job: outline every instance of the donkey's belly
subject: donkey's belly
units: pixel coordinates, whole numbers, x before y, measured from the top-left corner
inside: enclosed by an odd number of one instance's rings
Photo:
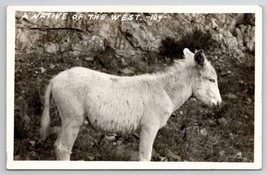
[[[119,132],[128,133],[133,131],[139,128],[140,121],[142,117],[144,108],[140,108],[142,107],[138,105],[137,106],[131,105],[133,106],[129,106],[130,104],[125,105],[121,103],[121,104],[114,103],[110,102],[111,103],[104,103],[97,105],[93,105],[89,108],[87,116],[90,123],[94,128],[109,132]]]
[[[118,132],[125,133],[129,133],[134,131],[139,128],[140,118],[142,117],[137,117],[129,118],[133,116],[130,116],[130,117],[126,115],[122,116],[123,115],[113,116],[112,114],[108,115],[109,114],[105,115],[98,113],[99,114],[93,113],[95,114],[90,113],[89,115],[88,113],[88,119],[92,127],[98,130],[114,133]]]
[[[111,133],[130,133],[134,131],[139,127],[137,122],[129,122],[131,121],[126,122],[124,121],[122,122],[114,120],[103,120],[101,119],[103,118],[99,117],[94,119],[89,119],[91,126],[97,130],[103,131]]]

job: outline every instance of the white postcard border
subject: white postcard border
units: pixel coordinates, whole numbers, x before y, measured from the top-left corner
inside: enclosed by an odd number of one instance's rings
[[[133,5],[131,6],[11,6],[7,7],[7,36],[6,34],[7,51],[6,62],[7,60],[6,88],[7,92],[6,101],[6,137],[7,159],[6,165],[7,169],[72,169],[92,169],[96,170],[109,169],[161,169],[262,169],[262,62],[262,7],[255,5],[192,5],[188,6],[184,5],[176,6],[139,6]],[[133,162],[111,161],[96,161],[92,162],[88,161],[36,161],[15,161],[13,156],[14,144],[14,103],[15,59],[15,11],[35,11],[80,12],[146,12],[151,13],[155,12],[160,13],[237,13],[255,13],[256,18],[255,27],[256,25],[255,44],[255,93],[254,114],[255,118],[254,137],[254,162],[239,163],[211,162]]]

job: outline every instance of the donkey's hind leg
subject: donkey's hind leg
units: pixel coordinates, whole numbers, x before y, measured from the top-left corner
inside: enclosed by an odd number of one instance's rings
[[[62,122],[61,130],[55,143],[55,151],[57,159],[58,160],[70,160],[71,151],[78,134],[81,124],[82,126],[83,120],[84,120],[83,115],[77,115],[72,117],[66,118],[61,117],[61,124]]]

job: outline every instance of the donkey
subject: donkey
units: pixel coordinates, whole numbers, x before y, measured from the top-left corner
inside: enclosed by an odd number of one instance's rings
[[[222,101],[218,87],[217,76],[215,70],[205,56],[203,51],[199,50],[195,54],[186,48],[183,51],[185,58],[175,62],[175,64],[164,71],[159,73],[134,76],[116,76],[80,67],[71,68],[60,73],[49,81],[45,94],[45,103],[41,121],[41,134],[44,141],[48,134],[50,119],[49,113],[50,103],[50,97],[52,96],[58,109],[61,120],[61,129],[55,144],[55,153],[58,160],[70,160],[71,151],[81,126],[86,118],[93,127],[100,130],[113,133],[119,132],[124,133],[129,133],[136,130],[140,132],[139,157],[139,161],[150,161],[152,152],[153,143],[159,129],[165,125],[172,113],[191,97],[194,97],[211,107],[220,105]]]

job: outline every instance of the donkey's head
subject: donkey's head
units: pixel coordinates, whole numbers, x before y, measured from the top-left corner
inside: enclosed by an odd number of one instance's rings
[[[215,106],[219,106],[222,100],[221,97],[218,86],[217,77],[215,70],[211,64],[206,58],[204,54],[203,50],[198,50],[195,54],[190,51],[188,48],[184,49],[184,54],[187,60],[188,59],[193,59],[194,61],[194,65],[196,73],[194,75],[197,77],[194,77],[194,81],[192,85],[192,93],[193,97],[194,97],[211,107]]]

